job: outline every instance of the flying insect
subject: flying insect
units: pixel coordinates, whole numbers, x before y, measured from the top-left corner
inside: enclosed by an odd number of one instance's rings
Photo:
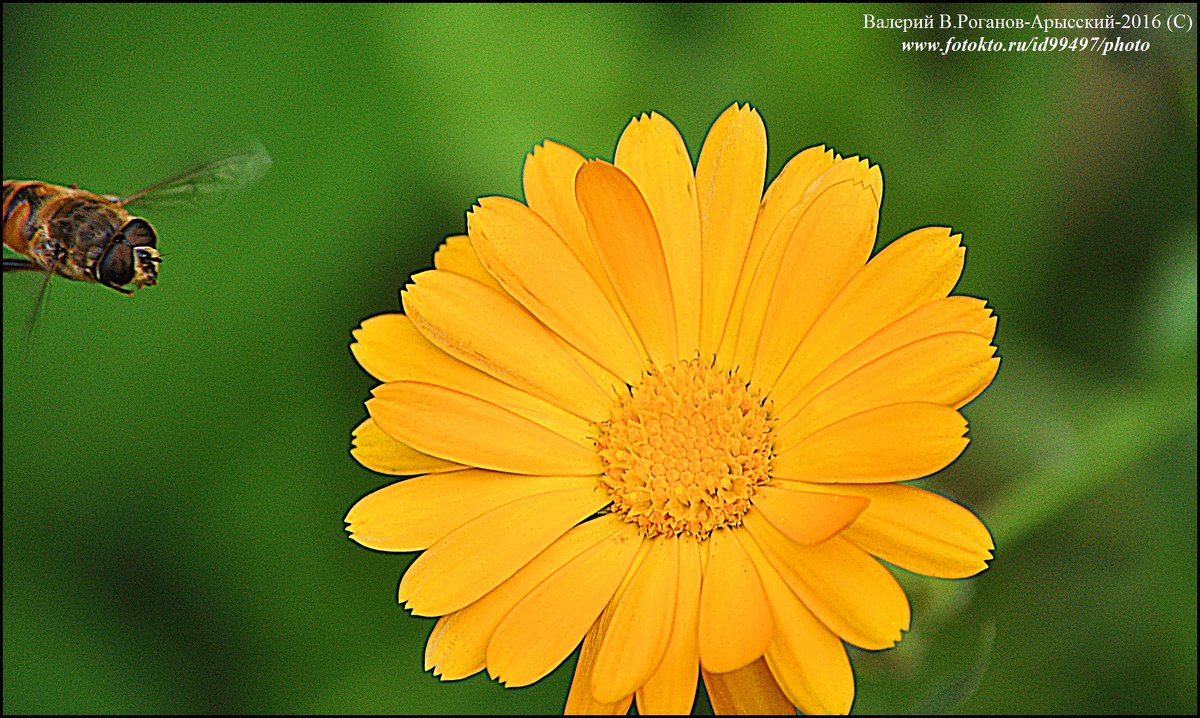
[[[66,186],[35,180],[5,180],[3,184],[3,245],[22,257],[3,257],[3,272],[32,271],[46,274],[38,304],[52,275],[78,281],[97,283],[131,296],[135,289],[157,284],[162,257],[158,249],[158,234],[147,220],[131,213],[129,209],[171,205],[187,205],[211,209],[229,195],[252,184],[266,172],[272,162],[264,147],[258,143],[251,149],[212,160],[124,197],[99,194],[72,185]]]

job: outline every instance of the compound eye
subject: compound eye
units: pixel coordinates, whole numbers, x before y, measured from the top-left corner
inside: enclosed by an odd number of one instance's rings
[[[135,247],[143,246],[156,247],[157,241],[157,236],[155,231],[148,222],[140,218],[132,218],[121,228],[120,232],[125,238],[129,244]]]
[[[98,277],[102,283],[112,286],[124,286],[133,280],[134,272],[133,251],[131,246],[119,235],[102,257],[99,264]]]

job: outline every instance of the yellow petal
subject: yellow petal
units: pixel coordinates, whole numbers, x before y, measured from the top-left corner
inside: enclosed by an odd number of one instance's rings
[[[499,624],[488,646],[487,663],[489,674],[509,687],[520,687],[540,680],[562,662],[579,643],[616,591],[637,553],[642,540],[633,524],[623,523],[621,529],[615,536],[592,547],[567,563],[528,593]]]
[[[944,406],[922,403],[903,403],[871,409],[830,424],[774,456],[773,474],[782,479],[819,482],[875,483],[904,481],[923,477],[943,469],[961,454],[968,442],[966,437],[967,421],[956,411]]]
[[[496,508],[458,527],[420,555],[404,575],[399,588],[399,599],[417,615],[432,616],[442,615],[462,609],[499,585],[569,530],[608,503],[609,495],[597,489],[595,481],[585,477],[562,477],[558,479],[566,488],[520,498]]]
[[[585,635],[564,709],[564,715],[626,715],[634,697],[628,694],[612,702],[602,702],[595,697],[593,689],[593,679],[596,674],[596,658],[617,606],[615,599],[608,603],[604,610]],[[619,592],[628,584],[628,573],[627,578]]]
[[[548,140],[535,148],[527,157],[524,169],[524,186],[527,205],[546,221],[563,240],[583,265],[606,296],[639,349],[639,353],[645,356],[645,352],[612,284],[589,234],[577,201],[575,185],[577,172],[587,162],[577,151],[565,146]]]
[[[432,345],[424,341],[411,325],[407,317],[400,313],[385,313],[365,319],[359,328],[352,332],[355,341],[349,346],[360,366],[378,380],[385,382],[408,378],[406,371],[411,363],[407,359],[409,346],[430,355],[439,354],[449,357]]]
[[[426,644],[425,659],[425,671],[432,670],[434,675],[444,681],[459,680],[479,672],[485,667],[481,650],[477,660],[463,660],[468,658],[466,652],[459,650],[460,642],[448,638],[454,623],[454,617],[461,615],[463,610],[439,618]]]
[[[643,715],[664,714],[688,714],[692,709],[696,694],[699,660],[697,638],[702,575],[699,543],[689,535],[680,535],[677,540],[679,544],[678,588],[674,621],[668,646],[662,661],[652,676],[636,693],[639,713]]]
[[[507,292],[558,335],[628,383],[639,380],[643,366],[642,358],[612,305],[583,265],[548,224],[524,204],[502,197],[486,197],[467,215],[471,239],[480,260],[497,279]]]
[[[377,472],[394,475],[411,475],[452,471],[465,468],[461,465],[422,453],[388,435],[376,426],[373,420],[368,418],[359,425],[353,432],[354,439],[351,454],[363,466]]]
[[[900,639],[902,630],[908,630],[910,615],[908,601],[902,589],[888,570],[865,552],[838,535],[820,544],[804,546],[790,541],[761,516],[751,512],[745,515],[744,527],[780,577],[814,615],[842,639],[860,647],[875,650],[891,647]]]
[[[585,447],[591,447],[594,430],[589,422],[567,411],[490,376],[456,359],[427,341],[412,325],[408,317],[401,313],[377,315],[364,321],[362,327],[354,332],[356,342],[350,347],[364,367],[382,381],[412,380],[446,387],[503,407],[573,440]]]
[[[475,280],[499,291],[503,291],[499,283],[483,266],[471,245],[469,237],[460,235],[447,238],[434,255],[434,265],[436,269],[461,275]]]
[[[679,541],[673,537],[660,537],[649,540],[650,549],[633,574],[632,578],[617,599],[616,606],[595,660],[592,681],[595,699],[603,703],[611,703],[630,696],[648,681],[662,660],[671,636],[679,579]]]
[[[588,374],[592,377],[594,382],[614,401],[617,397],[627,395],[629,386],[627,382],[601,366],[574,347],[567,344],[566,348],[571,355]]]
[[[801,204],[811,201],[813,186],[834,162],[834,153],[822,146],[808,148],[791,158],[768,187],[760,205],[745,263],[739,278],[719,360],[722,365],[751,368],[770,292],[775,282],[786,243],[802,209]]]
[[[815,185],[834,164],[834,153],[823,145],[806,148],[793,156],[784,166],[765,191],[760,207],[754,230],[755,240],[767,241],[784,222],[785,218],[792,210],[806,201],[811,201],[811,196],[805,197],[811,189],[815,195],[819,190]]]
[[[956,332],[928,337],[903,346],[864,365],[816,396],[798,411],[783,411],[777,418],[776,451],[781,452],[821,428],[852,415],[882,406],[908,402],[922,402],[957,408],[991,382],[999,367],[999,359],[993,356],[995,349],[986,337],[964,332]]]
[[[616,306],[616,296],[586,228],[586,224],[576,202],[575,183],[576,174],[586,161],[584,157],[570,147],[548,140],[528,154],[524,167],[523,180],[526,203],[553,228],[584,266],[597,284]]]
[[[651,212],[634,182],[613,165],[598,160],[587,163],[576,176],[576,196],[590,235],[618,295],[620,302],[652,360],[661,365],[673,362],[678,358],[678,343],[672,294],[662,245]]]
[[[414,283],[401,294],[408,317],[426,339],[449,354],[505,382],[591,421],[607,420],[611,402],[602,390],[569,354],[559,338],[510,298],[479,283],[454,274],[434,270],[413,276]]]
[[[715,715],[795,715],[795,708],[782,691],[764,660],[760,659],[738,670],[721,674],[712,673],[702,669],[702,674]]]
[[[444,680],[458,680],[484,669],[487,646],[496,628],[513,607],[554,572],[587,550],[613,537],[623,530],[624,523],[610,514],[577,525],[499,586],[474,603],[439,620],[426,649],[425,669],[431,669]]]
[[[906,570],[940,578],[962,578],[974,575],[987,568],[994,546],[989,530],[972,512],[951,500],[929,491],[906,485],[817,485],[796,483],[790,485],[809,491],[836,491],[869,498],[871,505],[842,536],[872,554]]]
[[[875,243],[879,210],[872,188],[858,179],[847,179],[839,183],[823,187],[799,217],[785,250],[763,322],[751,380],[761,386],[772,386],[798,345],[833,298],[865,264]]]
[[[867,507],[870,501],[859,496],[826,494],[792,490],[773,486],[763,486],[758,489],[753,501],[753,509],[761,511],[768,521],[793,541],[803,544],[819,543],[826,540],[840,532],[852,523]]]
[[[949,296],[929,302],[891,323],[836,360],[796,394],[785,396],[783,388],[777,388],[772,392],[776,408],[776,416],[791,416],[815,396],[857,369],[901,347],[924,338],[951,332],[965,332],[979,335],[991,340],[995,333],[997,319],[983,300],[965,296]]]
[[[698,633],[700,661],[706,671],[724,673],[744,667],[763,655],[773,636],[773,622],[759,578],[751,561],[734,534],[737,529],[717,529],[708,540],[709,552],[702,585]]]
[[[373,390],[374,398],[367,402],[367,409],[378,426],[387,433],[425,453],[462,464],[512,473],[558,475],[599,475],[603,468],[598,454],[553,431],[489,402],[446,388],[418,382],[402,381],[382,385]]]
[[[623,133],[616,148],[614,164],[635,182],[652,213],[663,246],[673,298],[679,336],[678,353],[681,358],[694,356],[699,347],[701,281],[700,228],[694,176],[691,159],[683,140],[675,126],[662,115],[651,113],[632,120]]]
[[[585,484],[592,479],[585,477],[562,478],[508,474],[477,469],[467,469],[450,473],[423,476],[391,484],[360,499],[345,517],[351,538],[369,548],[387,551],[409,551],[424,550],[461,526],[496,508],[522,498]]]
[[[696,168],[696,187],[700,214],[702,277],[701,330],[701,357],[715,354],[719,346],[734,297],[737,282],[743,268],[764,187],[767,148],[765,128],[758,112],[748,105],[742,107],[734,104],[718,118],[706,137]]]
[[[733,363],[752,371],[760,340],[760,334],[775,287],[781,281],[794,281],[794,277],[783,274],[781,270],[785,255],[791,256],[793,264],[801,248],[790,246],[808,233],[797,234],[797,227],[815,200],[832,187],[844,183],[871,184],[872,170],[867,160],[843,159],[830,152],[811,152],[811,156],[796,168],[797,175],[780,188],[784,201],[778,201],[772,196],[773,204],[760,211],[749,253],[756,254],[758,244],[764,245],[756,267],[747,265],[739,282],[739,298],[748,275],[750,284],[736,309],[741,318],[731,318],[731,327],[737,326],[737,346]],[[799,183],[805,179],[813,180],[806,189],[800,190]],[[802,277],[811,274],[811,267],[801,267]],[[788,191],[801,193],[787,196]],[[807,251],[819,249],[820,245]]]
[[[775,636],[765,655],[766,661],[779,685],[790,701],[806,714],[847,714],[851,707],[855,690],[853,673],[843,643],[805,607],[803,603],[783,580],[754,541],[747,541],[746,547],[759,571],[776,626]]]
[[[957,281],[962,269],[965,251],[960,244],[960,235],[951,235],[948,228],[928,227],[911,232],[887,246],[868,262],[866,266],[851,279],[807,333],[778,380],[773,384],[772,395],[791,396],[837,359],[886,326],[924,304],[947,295]]]

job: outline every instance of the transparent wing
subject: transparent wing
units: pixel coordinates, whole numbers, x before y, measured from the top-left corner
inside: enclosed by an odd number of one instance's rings
[[[52,266],[46,271],[38,292],[27,326],[25,336],[26,347],[32,346],[33,338],[42,312],[48,301],[51,282],[63,255],[59,255]]]
[[[54,261],[49,268],[45,268],[32,260],[24,257],[16,257],[4,256],[2,260],[4,273],[20,271],[32,271],[42,273],[43,277],[25,330],[25,341],[26,351],[32,344],[33,338],[40,316],[48,298],[52,280],[61,262],[67,254],[62,251],[56,251]],[[5,250],[11,249],[5,246]]]
[[[218,207],[231,196],[247,188],[259,180],[271,167],[272,159],[261,142],[256,141],[245,150],[209,161],[180,174],[149,186],[125,198],[115,198],[122,205],[135,205],[140,208],[178,206],[212,210]]]

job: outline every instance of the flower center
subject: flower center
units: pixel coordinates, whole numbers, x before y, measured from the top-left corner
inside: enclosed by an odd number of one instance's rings
[[[687,533],[702,539],[719,527],[740,525],[758,486],[769,482],[772,453],[770,404],[730,372],[722,372],[694,360],[673,364],[644,376],[642,381],[618,401],[610,420],[600,424],[597,442],[605,470],[600,480],[612,497],[612,511],[638,526],[646,536]]]

